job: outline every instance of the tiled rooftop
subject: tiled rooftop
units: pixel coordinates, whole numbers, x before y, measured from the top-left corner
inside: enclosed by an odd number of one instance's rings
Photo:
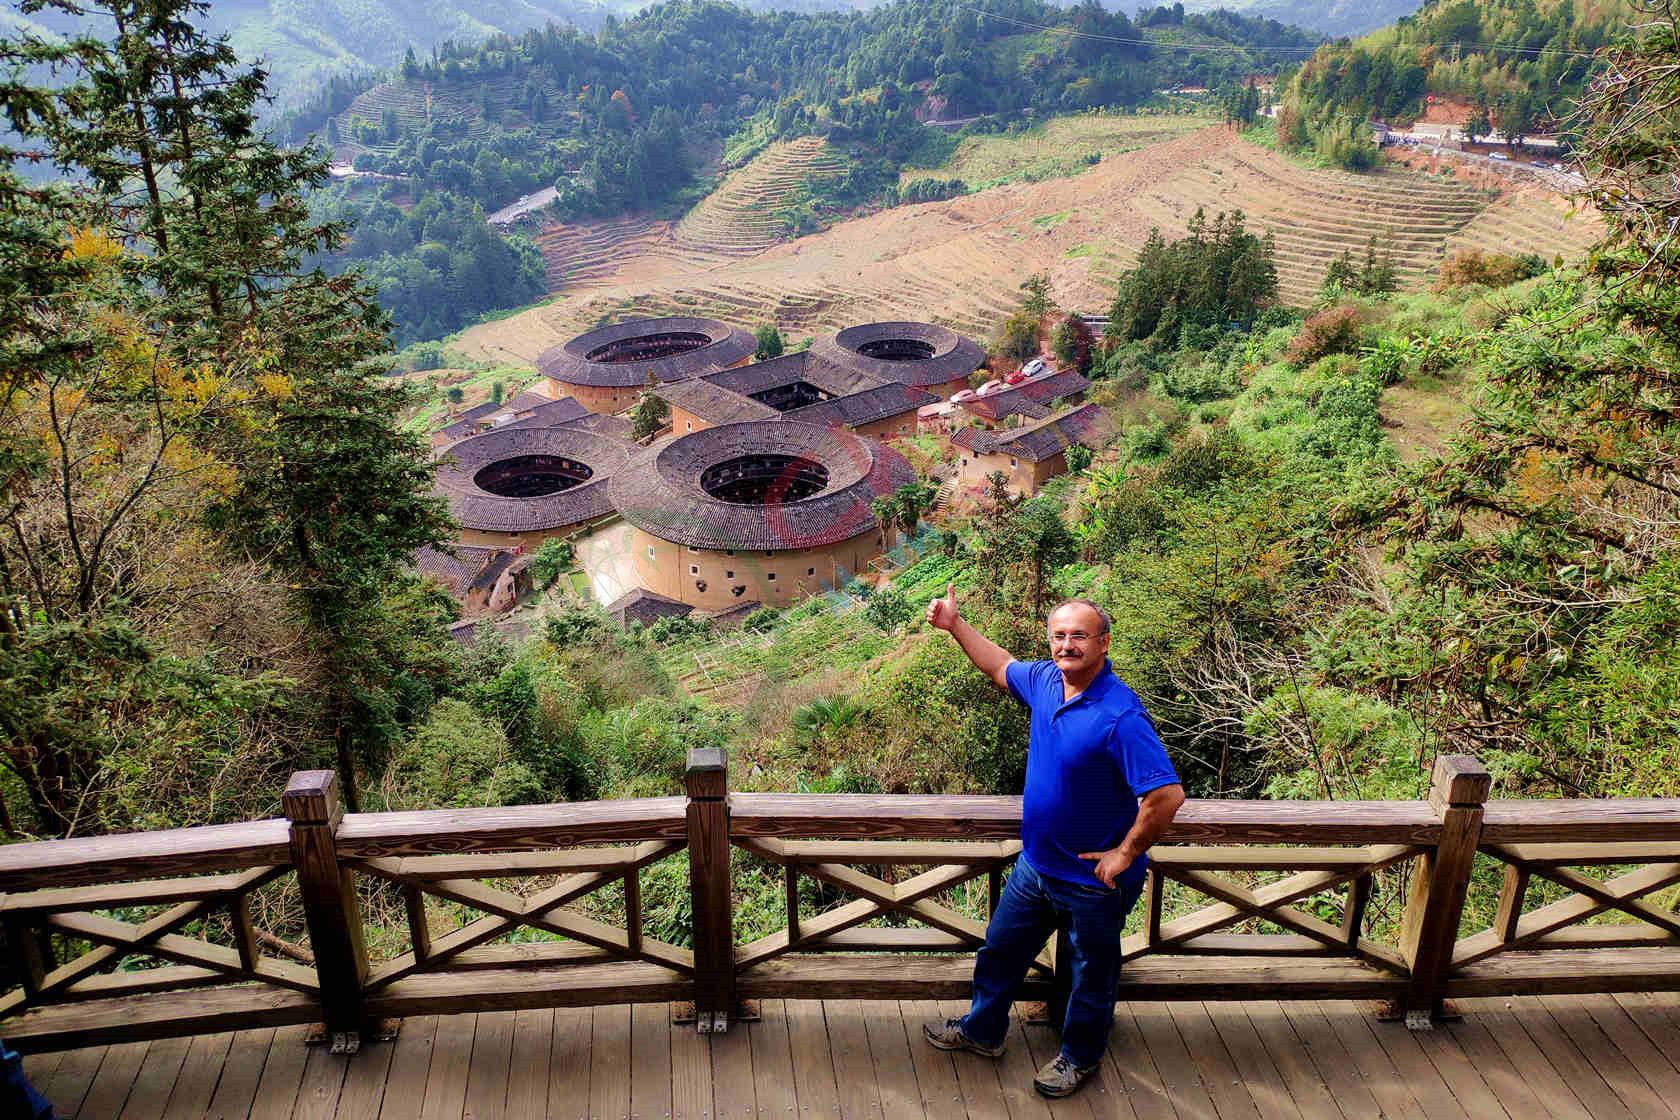
[[[914,471],[902,455],[870,439],[805,423],[774,421],[722,425],[657,443],[615,474],[609,486],[613,505],[628,520],[658,538],[698,548],[784,550],[813,548],[835,543],[878,528],[870,502],[914,480]],[[709,496],[698,483],[704,469],[733,458],[753,455],[790,455],[819,462],[828,472],[828,486],[813,496],[795,501],[763,505],[727,502]]]
[[[1005,454],[1034,463],[1050,458],[1075,442],[1093,448],[1107,439],[1112,432],[1112,423],[1105,410],[1095,404],[1088,404],[1021,428],[992,431],[976,428],[962,428],[951,437],[953,443],[978,455]]]
[[[882,379],[917,386],[942,384],[970,374],[984,362],[985,352],[978,344],[936,324],[909,322],[881,322],[846,328],[835,335],[819,338],[811,351],[820,358],[846,368],[854,369]],[[931,356],[923,359],[897,360],[866,356],[860,350],[898,339],[921,343],[931,349]]]
[[[975,415],[995,422],[1012,415],[1023,415],[1033,419],[1042,419],[1051,415],[1053,402],[1089,390],[1090,382],[1076,371],[1060,371],[956,403]]]
[[[605,611],[617,620],[621,626],[628,626],[631,621],[638,621],[647,626],[662,618],[689,615],[693,610],[693,606],[648,590],[638,588],[627,593],[607,606]]]
[[[637,449],[625,441],[570,427],[530,428],[508,426],[454,444],[438,470],[436,487],[449,501],[452,514],[463,527],[476,530],[515,533],[560,527],[588,520],[612,512],[606,486],[612,475],[626,464]],[[511,498],[491,494],[478,486],[473,477],[484,467],[501,460],[528,455],[563,456],[586,464],[593,472],[587,481],[553,494],[536,497]]]
[[[541,375],[565,384],[600,387],[638,387],[645,384],[650,374],[659,382],[680,381],[735,364],[753,353],[757,343],[750,333],[714,320],[684,317],[670,317],[629,321],[600,328],[542,352],[536,366]],[[700,334],[711,339],[704,345],[667,356],[633,361],[605,362],[591,359],[589,355],[604,346],[639,337],[663,334]]]

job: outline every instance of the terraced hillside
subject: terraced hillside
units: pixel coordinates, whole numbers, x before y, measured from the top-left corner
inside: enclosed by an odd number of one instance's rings
[[[364,151],[389,152],[395,144],[365,144],[355,141],[354,122],[360,120],[380,127],[387,109],[394,113],[405,133],[419,133],[431,119],[465,122],[467,134],[474,139],[487,138],[490,130],[475,88],[415,79],[397,79],[379,84],[356,97],[337,118],[340,141],[334,154],[346,159]],[[503,128],[534,127],[539,134],[552,133],[552,126],[534,125],[524,110],[524,81],[510,76],[491,80],[488,84],[492,111]],[[551,105],[563,104],[563,89],[543,78],[544,91]]]
[[[805,179],[837,174],[844,170],[844,161],[833,152],[822,137],[805,137],[771,146],[728,179],[684,216],[674,230],[674,240],[682,249],[745,257],[761,252],[783,236],[787,225],[775,212],[789,205]]]
[[[544,257],[546,282],[551,293],[609,279],[623,266],[625,259],[645,255],[657,243],[668,240],[671,222],[648,218],[624,217],[602,221],[570,224],[550,223],[534,238]]]
[[[1275,231],[1284,301],[1303,304],[1316,290],[1327,267],[1345,248],[1360,256],[1371,234],[1394,250],[1405,287],[1425,286],[1447,248],[1489,237],[1488,247],[1571,255],[1598,236],[1599,222],[1587,212],[1566,218],[1562,202],[1531,188],[1502,196],[1447,178],[1399,169],[1366,176],[1308,169],[1216,126],[1130,152],[1113,154],[1075,177],[1004,185],[948,201],[895,208],[742,257],[628,227],[623,242],[573,231],[573,268],[554,302],[463,333],[459,348],[484,359],[533,361],[542,350],[601,322],[643,315],[697,314],[751,326],[771,320],[793,339],[877,318],[935,320],[977,335],[988,335],[1019,300],[1019,281],[1036,272],[1049,272],[1057,302],[1084,310],[1106,309],[1116,273],[1133,261],[1153,225],[1177,237],[1196,208],[1244,210],[1250,229]]]
[[[1451,179],[1392,169],[1376,175],[1307,170],[1279,159],[1263,149],[1246,144],[1230,151],[1228,160],[1193,166],[1136,200],[1137,209],[1168,230],[1181,223],[1200,205],[1210,214],[1240,206],[1255,230],[1268,229],[1274,234],[1280,294],[1286,303],[1305,304],[1319,287],[1329,262],[1345,251],[1360,258],[1374,234],[1380,250],[1390,254],[1403,287],[1426,286],[1440,262],[1446,240],[1466,226],[1498,196]]]
[[[1088,158],[1166,141],[1207,126],[1210,117],[1181,115],[1143,116],[1122,114],[1093,113],[1053,118],[1024,133],[970,136],[963,138],[947,160],[938,166],[905,168],[900,177],[901,186],[920,178],[961,179],[973,188],[1011,179],[1062,177],[1081,168]]]
[[[1527,188],[1503,196],[1482,211],[1447,240],[1447,253],[1473,248],[1486,252],[1511,253],[1535,253],[1549,260],[1560,253],[1566,260],[1581,255],[1599,236],[1599,225],[1595,222],[1583,222],[1570,215],[1574,204],[1569,200],[1536,188]]]

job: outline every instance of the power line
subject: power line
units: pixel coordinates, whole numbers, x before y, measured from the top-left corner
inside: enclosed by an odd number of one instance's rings
[[[1237,53],[1242,52],[1286,54],[1311,57],[1325,44],[1308,47],[1284,46],[1247,46],[1207,43],[1171,43],[1153,39],[1104,35],[1059,25],[1046,25],[999,14],[967,4],[955,4],[955,8],[1019,27],[1089,40],[1170,50]],[[1503,53],[1533,57],[1551,55],[1575,58],[1594,58],[1597,52],[1535,47],[1503,47],[1495,45],[1465,44],[1460,41],[1451,43],[1407,43],[1408,46],[1463,49],[1481,53]]]

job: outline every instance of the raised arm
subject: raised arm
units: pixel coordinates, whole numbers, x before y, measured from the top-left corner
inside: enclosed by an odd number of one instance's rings
[[[946,597],[933,599],[929,605],[926,618],[928,624],[951,634],[970,661],[1000,688],[1008,691],[1005,669],[1014,659],[1008,652],[985,637],[962,619],[954,600],[954,583],[949,583]]]

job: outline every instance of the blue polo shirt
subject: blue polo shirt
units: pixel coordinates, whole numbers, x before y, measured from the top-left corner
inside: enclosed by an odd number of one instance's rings
[[[1121,843],[1138,815],[1137,799],[1156,788],[1180,782],[1156,731],[1136,694],[1113,674],[1108,660],[1086,691],[1064,703],[1062,674],[1051,660],[1009,663],[1005,673],[1011,694],[1030,709],[1029,753],[1023,800],[1023,856],[1038,873],[1080,885],[1104,888],[1093,872],[1094,862],[1079,858],[1079,853],[1105,851]],[[1140,856],[1115,883],[1133,887],[1142,881],[1148,859]]]

